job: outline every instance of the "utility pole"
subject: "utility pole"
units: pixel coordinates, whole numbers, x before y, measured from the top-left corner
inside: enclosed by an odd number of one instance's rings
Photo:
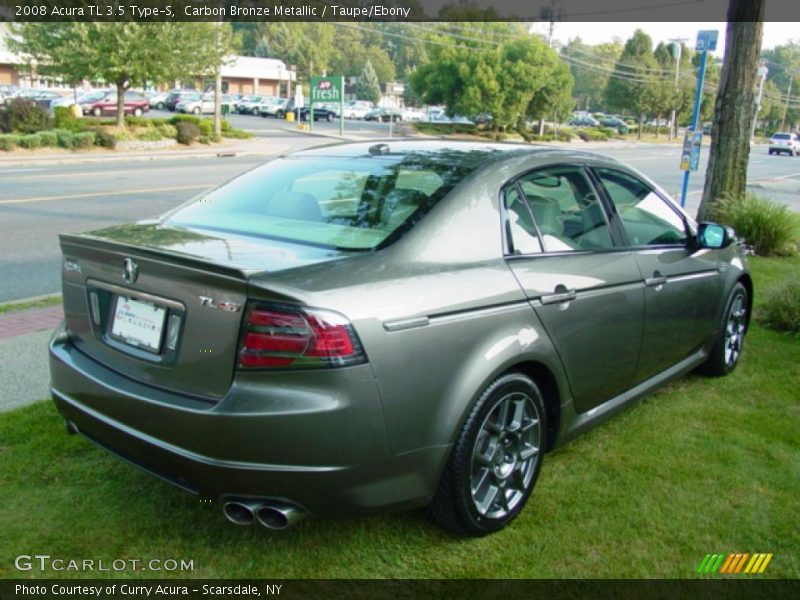
[[[793,81],[794,73],[789,74],[789,80],[787,92],[787,95],[781,122],[780,131],[784,131],[785,123],[789,107]]]
[[[755,110],[750,137],[752,142],[755,137],[755,133],[758,117],[761,107],[761,102],[764,83],[768,73],[768,69],[764,60],[762,60],[758,69],[759,81],[759,85],[755,103]]]
[[[679,90],[679,86],[680,64],[682,56],[682,51],[683,43],[688,41],[688,38],[672,38],[668,40],[674,44],[674,50],[673,55],[676,61],[675,76],[676,102],[678,98],[677,93]],[[670,138],[673,139],[677,137],[676,109],[674,107],[671,113]]]
[[[217,66],[215,74],[214,97],[214,109],[213,124],[215,136],[219,137],[221,134],[221,122],[222,118],[221,113],[222,77],[221,78],[222,59],[221,55],[222,37],[222,32],[223,22],[219,19],[216,24],[217,25],[216,38],[216,43],[219,63]],[[201,106],[202,108],[202,99]]]

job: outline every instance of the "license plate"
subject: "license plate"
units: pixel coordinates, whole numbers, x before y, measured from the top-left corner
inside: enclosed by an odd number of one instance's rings
[[[160,350],[163,327],[167,310],[151,303],[145,302],[122,296],[117,296],[110,335],[128,344],[157,354]]]

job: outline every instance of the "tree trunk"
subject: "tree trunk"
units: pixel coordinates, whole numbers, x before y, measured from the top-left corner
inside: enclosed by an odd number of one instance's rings
[[[726,49],[714,111],[709,158],[702,199],[698,211],[698,220],[707,220],[713,217],[717,203],[727,197],[741,197],[745,193],[750,145],[750,134],[754,116],[754,99],[762,37],[765,0],[730,0],[726,36]]]
[[[125,113],[124,108],[125,82],[116,82],[117,98],[117,116],[116,125],[121,128],[125,128]]]
[[[655,136],[657,140],[658,139],[660,134],[660,127],[661,115],[659,112],[656,117],[656,132]]]
[[[642,139],[643,119],[643,115],[641,112],[638,117],[637,139],[640,140]]]
[[[213,118],[214,134],[218,139],[221,134],[221,104],[222,88],[221,65],[218,65],[216,70],[215,77],[214,104],[214,114]],[[217,25],[218,29],[217,30],[216,41],[218,48],[221,44],[221,28],[223,24],[220,20]],[[258,94],[258,89],[253,91]]]

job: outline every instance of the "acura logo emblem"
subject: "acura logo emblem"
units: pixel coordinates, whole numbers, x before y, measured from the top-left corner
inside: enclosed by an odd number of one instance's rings
[[[138,266],[133,259],[129,258],[125,258],[123,261],[123,271],[122,275],[124,280],[128,283],[133,283],[137,280],[138,274]]]

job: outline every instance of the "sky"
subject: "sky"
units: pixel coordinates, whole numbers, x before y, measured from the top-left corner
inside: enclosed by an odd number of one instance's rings
[[[629,38],[638,27],[653,37],[654,45],[661,41],[667,41],[671,38],[689,38],[687,45],[693,47],[698,30],[715,29],[719,31],[719,42],[714,55],[722,58],[724,54],[726,23],[676,22],[602,22],[556,22],[553,37],[564,44],[574,37],[580,37],[583,42],[591,45],[612,41],[614,37],[619,37],[623,42]],[[790,41],[800,42],[800,22],[765,22],[762,46],[765,49],[784,44]],[[549,25],[545,23],[533,25],[533,31],[547,35]]]

